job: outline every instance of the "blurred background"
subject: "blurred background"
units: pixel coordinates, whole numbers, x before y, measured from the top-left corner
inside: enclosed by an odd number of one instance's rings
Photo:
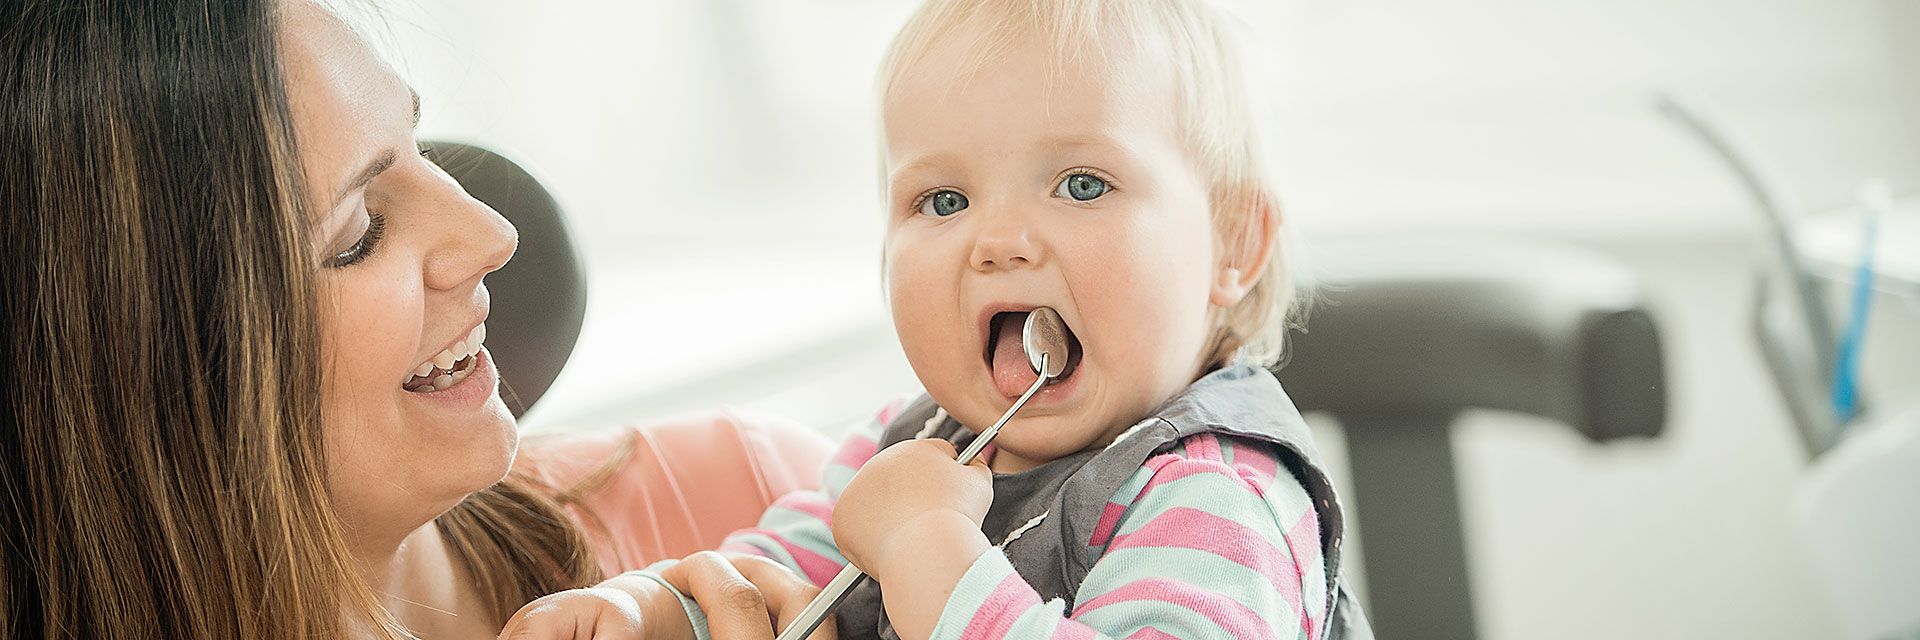
[[[1351,237],[1444,233],[1544,241],[1599,253],[1639,275],[1666,347],[1667,423],[1662,436],[1600,447],[1541,419],[1493,411],[1468,413],[1452,431],[1479,632],[1483,638],[1838,638],[1836,614],[1794,521],[1793,496],[1810,458],[1751,335],[1756,275],[1769,260],[1761,214],[1724,162],[1654,107],[1658,92],[1675,89],[1705,98],[1765,156],[1809,210],[1845,216],[1863,177],[1882,177],[1898,198],[1920,189],[1920,4],[1909,0],[1453,0],[1268,0],[1225,3],[1257,37],[1282,197],[1305,279],[1315,276],[1316,252]],[[881,296],[874,79],[882,49],[913,6],[902,0],[655,0],[644,2],[389,0],[373,34],[424,97],[423,137],[477,143],[519,159],[543,179],[566,209],[589,276],[588,315],[571,363],[524,423],[537,430],[591,427],[725,405],[782,415],[834,432],[917,385],[895,343]],[[1882,404],[1913,398],[1920,385],[1920,308],[1896,298],[1874,307],[1863,376]],[[1324,451],[1338,467],[1345,441],[1335,420],[1314,418]],[[1902,243],[1881,250],[1885,260],[1915,260],[1920,246]],[[1840,241],[1829,262],[1845,265],[1856,251]]]

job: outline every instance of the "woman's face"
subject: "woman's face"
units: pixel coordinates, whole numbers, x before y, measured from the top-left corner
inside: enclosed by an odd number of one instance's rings
[[[288,5],[283,35],[290,98],[312,215],[322,319],[323,414],[330,462],[329,484],[341,516],[355,538],[400,536],[505,476],[517,446],[517,428],[496,391],[498,377],[480,345],[490,302],[482,278],[508,261],[517,244],[515,228],[419,154],[414,132],[419,106],[414,93],[350,28],[326,10],[303,0]]]

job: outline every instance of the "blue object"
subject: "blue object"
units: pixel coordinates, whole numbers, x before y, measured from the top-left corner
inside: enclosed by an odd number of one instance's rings
[[[1873,296],[1874,264],[1874,249],[1877,242],[1878,224],[1880,210],[1870,202],[1863,207],[1864,224],[1860,262],[1856,270],[1854,287],[1850,307],[1850,318],[1840,340],[1831,393],[1831,401],[1837,425],[1844,428],[1858,413],[1858,386],[1859,352],[1864,336]]]

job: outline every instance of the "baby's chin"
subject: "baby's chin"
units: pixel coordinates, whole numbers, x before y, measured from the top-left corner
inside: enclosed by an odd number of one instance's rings
[[[1108,440],[1102,430],[1081,416],[1069,414],[1017,417],[1004,427],[992,443],[996,453],[990,465],[996,472],[1016,472],[1090,449],[1103,447]],[[969,430],[980,433],[1000,417],[996,414],[977,421],[960,418]]]

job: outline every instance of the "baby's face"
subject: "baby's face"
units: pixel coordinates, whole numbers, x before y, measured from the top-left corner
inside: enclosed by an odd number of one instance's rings
[[[1017,470],[1105,443],[1196,379],[1213,328],[1211,310],[1239,299],[1221,287],[1206,186],[1177,137],[1170,80],[1163,64],[1124,52],[1062,64],[1047,44],[1029,39],[971,75],[957,65],[971,52],[951,43],[938,44],[890,92],[884,107],[888,188],[887,284],[896,328],[911,366],[934,399],[962,423],[978,432],[994,422],[1036,378],[1020,350],[1021,311],[1051,306],[1062,316],[1077,341],[1064,376],[1038,393],[997,438],[996,470]]]

